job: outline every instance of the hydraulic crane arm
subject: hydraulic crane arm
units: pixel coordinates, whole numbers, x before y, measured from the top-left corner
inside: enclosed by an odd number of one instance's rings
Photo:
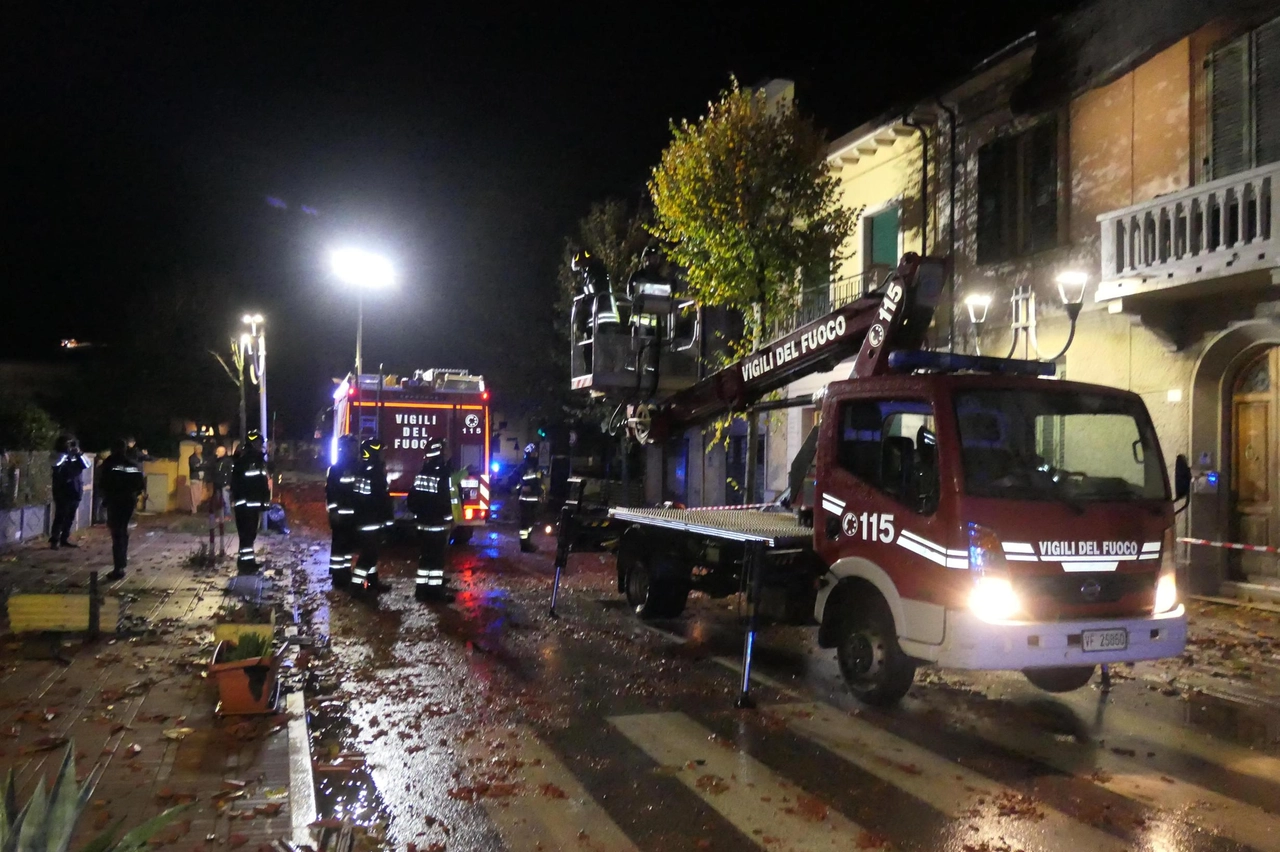
[[[945,261],[909,253],[903,256],[898,268],[880,288],[801,327],[659,403],[655,417],[659,436],[665,431],[683,428],[729,412],[744,410],[769,393],[806,376],[827,370],[857,352],[851,378],[863,378],[887,371],[889,351],[918,348],[924,340],[945,280]]]

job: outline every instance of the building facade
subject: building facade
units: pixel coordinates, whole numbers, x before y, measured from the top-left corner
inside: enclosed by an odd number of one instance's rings
[[[896,248],[952,257],[950,296],[934,318],[933,346],[965,352],[1057,360],[1059,376],[1136,391],[1148,405],[1170,467],[1176,455],[1185,453],[1197,475],[1189,509],[1179,517],[1180,535],[1280,547],[1280,235],[1276,231],[1276,185],[1280,180],[1280,2],[1193,3],[1104,0],[1088,5],[1015,44],[893,120],[867,125],[833,143],[830,158],[845,187],[845,203],[864,214],[831,298],[843,282],[896,263],[891,232],[896,224]],[[1215,594],[1230,580],[1280,580],[1280,558],[1194,546],[1188,554],[1188,586]],[[1085,281],[1084,304],[1073,334],[1057,281]],[[787,414],[786,451],[799,447],[813,412],[800,409]],[[849,371],[846,367],[794,384],[792,395],[810,392]],[[972,322],[965,302],[990,303],[974,313]]]

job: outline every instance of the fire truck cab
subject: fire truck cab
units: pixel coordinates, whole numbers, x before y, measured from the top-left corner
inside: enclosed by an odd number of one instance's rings
[[[420,468],[429,439],[445,439],[454,472],[451,479],[455,543],[467,543],[476,528],[487,524],[490,512],[490,395],[483,377],[461,369],[434,369],[418,370],[408,377],[386,374],[349,375],[334,382],[334,429],[330,454],[335,459],[339,437],[345,434],[379,438],[383,443],[390,492],[394,502],[394,512],[397,523],[413,521],[406,505],[408,489]]]

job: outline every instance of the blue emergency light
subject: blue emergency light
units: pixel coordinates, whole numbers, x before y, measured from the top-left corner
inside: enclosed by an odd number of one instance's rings
[[[1056,365],[1051,362],[967,355],[923,350],[897,350],[889,354],[888,363],[891,369],[900,371],[923,370],[938,372],[957,372],[964,371],[1040,377],[1050,377],[1056,374]]]
[[[496,460],[491,462],[490,468],[492,473],[496,474],[500,472],[501,467],[501,463]]]

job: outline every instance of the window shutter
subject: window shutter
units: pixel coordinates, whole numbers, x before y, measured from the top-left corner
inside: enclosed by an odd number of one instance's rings
[[[1248,106],[1247,47],[1247,37],[1235,41],[1213,53],[1210,62],[1211,77],[1210,106],[1211,140],[1211,169],[1213,178],[1221,178],[1241,171],[1248,167],[1246,159],[1246,111]]]
[[[1058,179],[1057,161],[1058,155],[1058,132],[1056,119],[1036,125],[1027,136],[1026,160],[1028,168],[1024,201],[1028,225],[1026,252],[1036,252],[1057,245]]]
[[[980,264],[1005,260],[1012,252],[1011,226],[1015,216],[1016,196],[1010,191],[1016,184],[1016,151],[1007,138],[988,143],[979,150],[978,163],[977,259]]]
[[[1255,38],[1255,73],[1254,112],[1256,124],[1256,166],[1280,161],[1280,17],[1258,29]]]

